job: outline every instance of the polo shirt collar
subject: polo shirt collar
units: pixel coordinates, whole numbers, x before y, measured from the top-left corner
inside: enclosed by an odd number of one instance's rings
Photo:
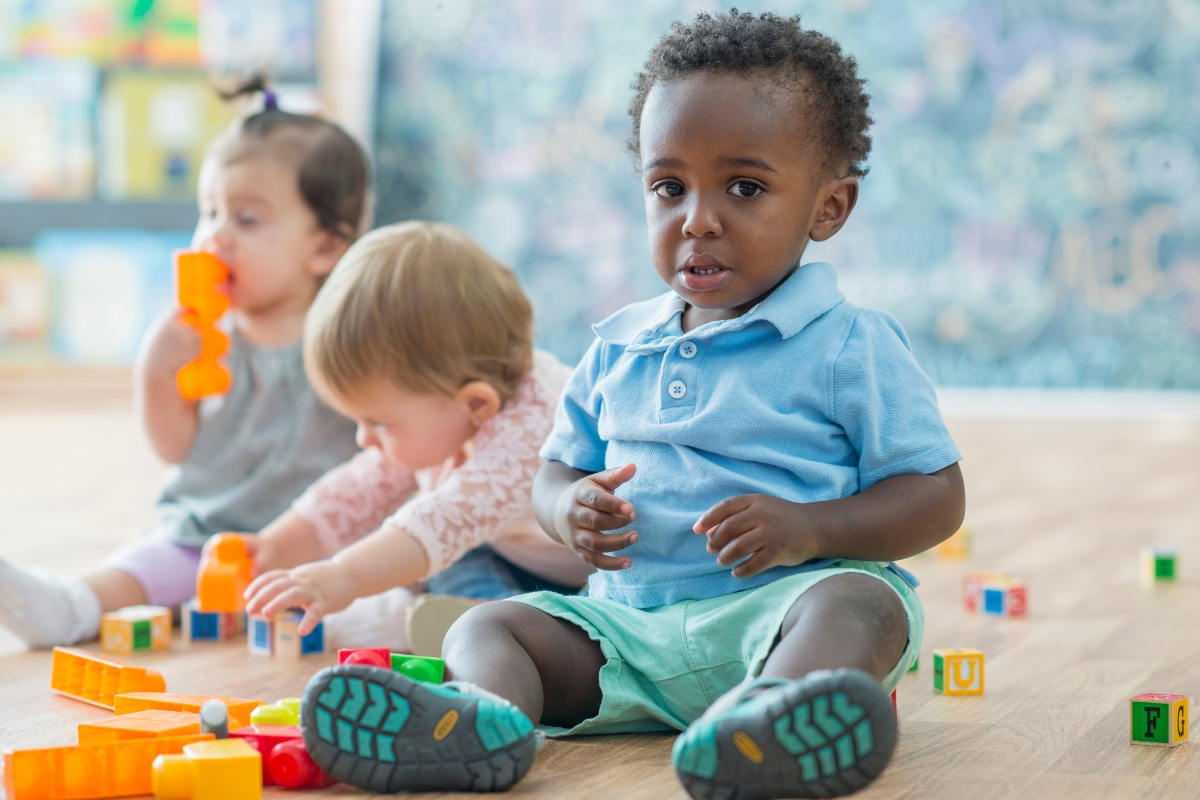
[[[835,268],[827,262],[815,262],[800,266],[763,301],[739,318],[706,324],[688,332],[688,338],[703,339],[714,335],[743,329],[759,321],[768,322],[776,328],[784,339],[791,338],[845,299],[837,287]],[[670,292],[655,298],[628,306],[592,327],[597,336],[612,344],[627,346],[637,344],[651,347],[682,335],[680,319],[686,305],[683,299],[674,293]]]

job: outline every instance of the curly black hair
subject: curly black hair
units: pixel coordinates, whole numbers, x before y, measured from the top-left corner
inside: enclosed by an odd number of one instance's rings
[[[640,120],[648,93],[657,82],[679,78],[691,73],[726,71],[744,75],[764,73],[778,83],[804,91],[806,108],[814,114],[820,145],[825,149],[831,167],[853,177],[863,177],[867,171],[864,162],[871,148],[869,101],[854,58],[844,53],[835,41],[818,32],[801,28],[799,16],[784,18],[769,12],[757,17],[734,8],[727,14],[698,13],[690,25],[676,21],[655,47],[631,87],[637,91],[629,107],[633,128],[626,147],[636,157],[640,156]]]

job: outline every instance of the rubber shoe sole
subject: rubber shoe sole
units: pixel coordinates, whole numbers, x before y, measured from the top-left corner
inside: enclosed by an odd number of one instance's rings
[[[709,719],[701,718],[679,737],[672,752],[678,777],[690,795],[698,800],[765,800],[769,798],[822,798],[842,796],[861,790],[883,772],[894,750],[897,728],[889,697],[871,677],[860,671],[846,669],[812,674],[803,679],[764,692],[729,711]]]
[[[306,688],[301,707],[301,727],[306,748],[315,763],[336,780],[373,792],[392,793],[408,790],[499,791],[508,789],[530,770],[537,752],[532,723],[516,707],[429,684],[419,683],[391,671],[368,666],[352,665],[326,668],[315,675]]]

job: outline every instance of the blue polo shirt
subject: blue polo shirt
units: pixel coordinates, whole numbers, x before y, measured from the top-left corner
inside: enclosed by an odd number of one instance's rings
[[[802,265],[764,300],[738,319],[708,323],[684,334],[680,322],[686,303],[673,293],[628,306],[594,327],[597,338],[568,382],[542,455],[588,473],[635,463],[637,475],[616,492],[634,506],[639,541],[617,554],[630,557],[633,566],[623,571],[598,571],[590,577],[590,594],[642,609],[690,599],[706,599],[764,585],[782,577],[828,565],[836,559],[817,559],[798,566],[773,568],[746,579],[736,578],[705,549],[706,538],[691,531],[698,518],[721,499],[760,492],[803,504],[851,496],[890,476],[932,473],[962,459],[941,418],[933,387],[912,356],[903,328],[889,315],[849,305],[837,288],[835,269],[825,262]]]

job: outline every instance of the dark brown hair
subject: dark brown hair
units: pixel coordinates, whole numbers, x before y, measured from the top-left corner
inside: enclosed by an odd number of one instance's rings
[[[803,92],[806,110],[813,114],[817,143],[825,150],[830,167],[845,175],[862,178],[867,172],[864,162],[871,148],[869,101],[854,58],[844,53],[835,41],[818,32],[801,28],[799,15],[785,18],[768,12],[758,16],[733,9],[727,14],[698,13],[691,24],[673,23],[671,31],[658,42],[632,85],[636,92],[629,109],[633,129],[626,148],[636,157],[640,156],[640,121],[647,96],[656,82],[676,79],[695,72],[731,72],[745,76],[765,73],[769,79]]]
[[[276,96],[262,75],[256,75],[230,91],[219,93],[226,101],[262,93],[265,102],[262,110],[239,119],[210,147],[209,154],[228,164],[269,153],[295,163],[299,193],[314,214],[321,227],[352,242],[365,230],[369,223],[369,170],[367,158],[361,147],[340,126],[315,116],[286,112],[279,108]]]

